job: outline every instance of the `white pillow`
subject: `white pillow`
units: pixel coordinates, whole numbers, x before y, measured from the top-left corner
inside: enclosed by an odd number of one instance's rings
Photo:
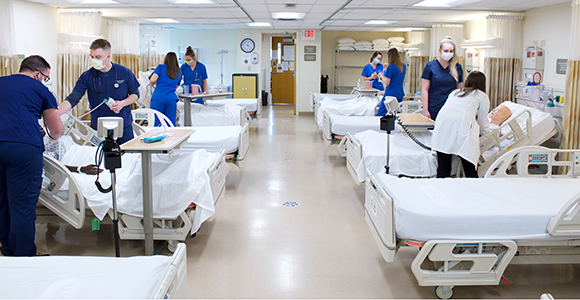
[[[355,41],[354,39],[346,37],[341,37],[343,38],[338,38],[337,41],[339,43],[354,43]]]
[[[394,43],[400,43],[404,41],[406,39],[403,37],[391,37],[387,39],[389,42]]]

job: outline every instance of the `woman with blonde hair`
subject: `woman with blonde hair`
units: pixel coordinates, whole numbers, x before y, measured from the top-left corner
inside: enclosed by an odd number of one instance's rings
[[[176,114],[178,97],[175,92],[180,83],[182,78],[182,74],[179,68],[176,54],[174,52],[170,52],[165,56],[164,63],[157,66],[150,78],[150,83],[156,86],[151,98],[151,108],[165,114],[172,122],[174,126],[176,123]],[[158,119],[156,121],[156,126],[160,124]]]
[[[402,62],[398,50],[395,48],[390,48],[387,53],[388,65],[386,69],[383,74],[383,81],[385,88],[383,97],[378,111],[376,116],[382,116],[386,115],[387,111],[384,101],[386,96],[396,97],[399,102],[403,101],[404,92],[403,88],[403,84],[406,72],[406,66]]]
[[[427,63],[422,74],[422,86],[421,99],[423,107],[423,114],[431,119],[436,120],[439,111],[444,104],[447,98],[452,91],[462,88],[463,78],[463,72],[462,67],[458,62],[456,51],[456,46],[454,40],[450,37],[446,37],[441,42],[439,47],[440,57]]]

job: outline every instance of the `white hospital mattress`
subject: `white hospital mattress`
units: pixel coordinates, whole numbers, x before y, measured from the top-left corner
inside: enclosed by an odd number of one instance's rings
[[[350,132],[351,134],[355,134],[363,131],[370,130],[380,131],[380,117],[372,116],[344,116],[332,114],[327,114],[330,120],[331,128],[331,132],[336,135],[343,136]]]
[[[171,260],[171,256],[156,256],[121,258],[99,257],[67,257],[52,256],[48,257],[0,257],[0,298],[5,299],[134,299],[147,299],[151,296],[158,281],[160,281],[166,267]]]
[[[491,239],[535,240],[552,238],[547,232],[547,224],[569,200],[580,192],[580,179],[511,178],[496,178],[474,179],[467,178],[449,179],[412,179],[376,174],[380,184],[394,200],[396,233],[399,238],[416,240],[451,239],[473,240]]]
[[[231,103],[235,104],[239,106],[246,106],[248,112],[254,112],[258,110],[258,98],[236,98],[234,99],[228,99],[212,100],[208,100],[207,99],[206,104],[211,107],[216,107],[223,106],[229,103]]]
[[[236,126],[214,126],[192,127],[195,131],[190,137],[187,143],[183,147],[184,150],[193,150],[204,149],[209,152],[219,152],[223,149],[226,154],[235,152],[238,150],[240,135],[243,127],[238,125]]]
[[[240,117],[242,107],[232,103],[228,103],[222,106],[207,106],[196,103],[191,103],[191,126],[226,126],[239,125],[241,124]],[[183,102],[177,102],[178,116],[178,126],[184,126],[184,112],[185,110]]]
[[[415,177],[428,177],[436,175],[437,164],[435,153],[424,149],[411,140],[406,133],[395,133],[390,136],[390,174],[400,174]],[[368,130],[354,135],[362,146],[363,158],[356,169],[360,182],[366,180],[366,171],[367,167],[373,173],[385,172],[384,167],[386,163],[387,143],[387,136],[386,132]],[[426,132],[422,133],[415,133],[414,136],[420,140],[423,144],[429,145],[431,140],[431,132]]]

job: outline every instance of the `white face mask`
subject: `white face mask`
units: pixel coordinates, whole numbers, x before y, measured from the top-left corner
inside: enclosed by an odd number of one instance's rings
[[[454,53],[442,53],[441,56],[442,59],[446,61],[448,61],[453,57]]]
[[[106,66],[104,62],[104,60],[92,59],[91,58],[91,63],[92,67],[96,69],[97,70],[102,70]]]

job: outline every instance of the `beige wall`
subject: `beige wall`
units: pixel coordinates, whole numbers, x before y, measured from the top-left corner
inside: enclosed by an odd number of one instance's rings
[[[533,45],[534,41],[539,43],[543,40],[546,42],[545,46],[541,46],[545,51],[545,57],[544,74],[542,82],[551,87],[561,88],[565,88],[565,75],[556,74],[556,59],[567,59],[570,55],[569,45],[571,21],[571,3],[563,4],[525,11],[525,17],[523,23],[523,47]]]
[[[349,37],[357,41],[371,41],[380,38],[386,39],[390,37],[406,37],[404,42],[408,42],[408,32],[366,32],[344,31],[323,31],[321,43],[321,75],[329,75],[329,82],[328,89],[329,93],[334,93],[334,88],[336,49],[337,44],[336,39],[343,37]],[[339,84],[349,83],[353,86],[356,85],[358,78],[362,78],[360,74],[364,65],[369,63],[372,52],[364,52],[362,53],[341,53],[340,64],[345,65],[361,66],[360,70],[353,69],[341,70],[339,77]]]

